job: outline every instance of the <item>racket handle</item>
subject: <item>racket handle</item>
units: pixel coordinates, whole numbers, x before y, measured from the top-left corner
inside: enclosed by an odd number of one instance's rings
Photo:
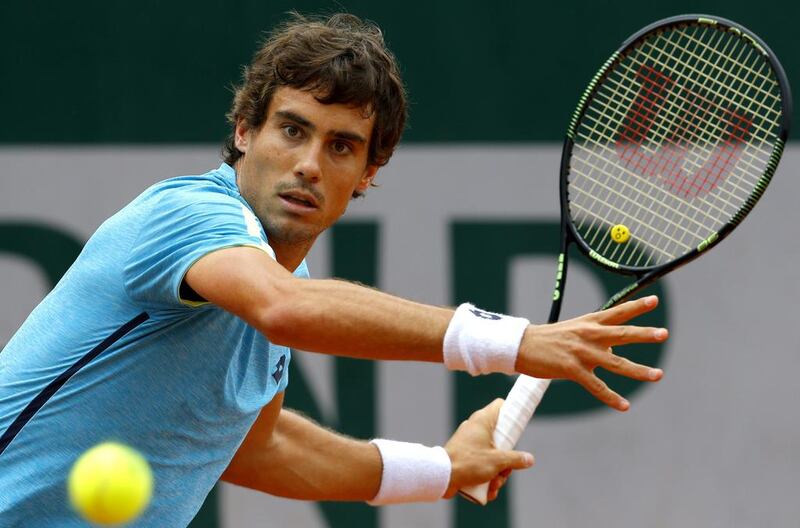
[[[539,379],[523,375],[520,375],[505,400],[501,408],[493,435],[494,446],[498,449],[506,450],[513,449],[521,436],[542,398],[550,383],[550,379]],[[473,502],[483,505],[487,504],[489,482],[460,490],[460,494]]]

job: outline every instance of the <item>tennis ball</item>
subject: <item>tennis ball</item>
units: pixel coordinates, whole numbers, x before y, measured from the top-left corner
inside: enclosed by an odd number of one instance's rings
[[[621,224],[617,224],[611,228],[610,232],[610,236],[614,242],[619,243],[623,243],[628,241],[630,237],[630,231],[625,225]]]
[[[70,501],[74,509],[90,522],[102,525],[115,525],[130,522],[143,512],[151,498],[153,486],[153,476],[147,461],[135,450],[123,444],[114,442],[104,442],[90,449],[80,456],[74,464],[69,474],[67,487]]]

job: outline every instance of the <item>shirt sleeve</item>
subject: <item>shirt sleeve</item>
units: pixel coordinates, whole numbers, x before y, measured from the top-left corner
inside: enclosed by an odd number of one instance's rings
[[[131,249],[124,270],[125,287],[132,300],[146,306],[160,308],[197,307],[208,303],[180,298],[180,287],[185,275],[193,264],[206,254],[225,248],[237,246],[249,246],[263,250],[274,259],[275,255],[269,246],[262,227],[252,211],[238,199],[222,192],[182,191],[174,188],[163,192],[144,221],[136,241]]]

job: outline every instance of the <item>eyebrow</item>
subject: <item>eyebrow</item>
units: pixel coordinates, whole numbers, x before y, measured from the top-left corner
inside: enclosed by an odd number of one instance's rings
[[[367,140],[360,135],[356,133],[344,131],[334,131],[334,137],[341,139],[346,139],[358,143],[365,144]]]
[[[275,112],[275,115],[291,120],[302,126],[314,130],[316,127],[310,121],[303,117],[291,111],[281,110]]]
[[[279,110],[275,112],[275,115],[293,121],[298,124],[311,130],[315,130],[316,126],[306,118],[294,112],[287,110]],[[356,133],[348,131],[333,131],[333,136],[337,138],[344,139],[359,143],[365,144],[366,140],[364,137]]]

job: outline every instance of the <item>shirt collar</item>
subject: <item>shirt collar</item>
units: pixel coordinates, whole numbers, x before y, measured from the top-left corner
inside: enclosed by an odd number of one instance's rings
[[[218,170],[227,180],[232,181],[236,185],[236,173],[235,169],[226,163],[222,163],[218,169]]]

